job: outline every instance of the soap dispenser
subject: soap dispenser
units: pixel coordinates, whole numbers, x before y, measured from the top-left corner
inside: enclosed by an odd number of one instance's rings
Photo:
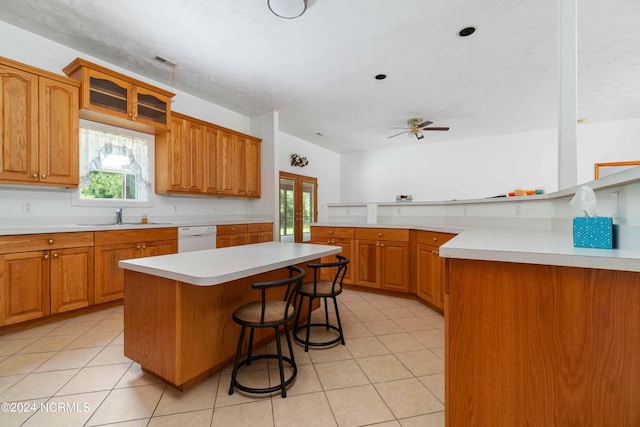
[[[146,224],[148,223],[148,219],[146,211],[145,213],[144,211],[142,215],[141,222],[142,224]]]

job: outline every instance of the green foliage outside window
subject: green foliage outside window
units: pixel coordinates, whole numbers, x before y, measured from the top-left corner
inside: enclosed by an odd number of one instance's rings
[[[97,171],[92,171],[89,173],[90,183],[81,189],[81,197],[88,198],[115,199],[136,199],[135,177],[134,175],[118,173]]]

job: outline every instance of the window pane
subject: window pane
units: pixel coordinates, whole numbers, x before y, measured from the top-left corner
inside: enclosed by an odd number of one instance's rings
[[[97,171],[93,171],[89,173],[90,183],[81,189],[81,193],[82,197],[91,198],[114,199],[123,199],[123,175],[118,173],[103,172]]]
[[[136,179],[135,175],[128,174],[124,176],[126,177],[126,183],[125,192],[126,196],[125,198],[129,200],[137,200],[136,193]]]

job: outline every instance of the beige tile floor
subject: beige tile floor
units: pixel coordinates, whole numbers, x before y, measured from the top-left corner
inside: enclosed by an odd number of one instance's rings
[[[299,374],[283,400],[278,393],[264,396],[247,395],[237,391],[229,397],[230,366],[183,393],[153,375],[142,371],[139,365],[123,356],[123,309],[117,307],[0,337],[0,426],[222,426],[380,426],[427,427],[444,425],[444,323],[441,315],[416,301],[355,291],[345,291],[339,298],[346,344],[304,352],[300,346],[294,348]],[[240,380],[249,384],[264,384],[278,380],[277,369],[271,361],[245,367]],[[323,314],[317,309],[314,316]]]

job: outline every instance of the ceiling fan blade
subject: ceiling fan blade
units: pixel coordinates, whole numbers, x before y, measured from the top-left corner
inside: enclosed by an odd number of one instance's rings
[[[449,129],[449,127],[428,127],[420,130],[424,131],[448,131]]]
[[[387,129],[402,129],[409,130],[409,128],[405,127],[390,127]]]
[[[417,126],[420,128],[427,126],[431,124],[433,124],[433,122],[427,120]]]
[[[411,132],[407,130],[408,131],[403,132],[393,135],[389,136],[388,138],[392,138],[406,133]]]

